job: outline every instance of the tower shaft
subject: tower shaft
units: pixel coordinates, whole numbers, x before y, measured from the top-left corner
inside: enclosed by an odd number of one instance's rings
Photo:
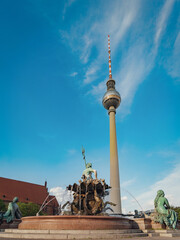
[[[113,207],[114,213],[118,214],[122,213],[121,202],[120,187],[119,172],[118,153],[117,146],[116,127],[116,122],[115,117],[116,111],[114,107],[110,107],[109,109],[109,113],[110,131],[110,186],[112,187],[110,195],[110,201],[116,204],[117,205]]]

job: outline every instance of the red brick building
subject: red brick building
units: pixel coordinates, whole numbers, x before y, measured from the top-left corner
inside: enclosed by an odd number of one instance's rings
[[[38,204],[40,207],[45,200],[46,198],[46,203],[50,201],[53,198],[55,199],[48,203],[44,210],[49,215],[53,215],[57,214],[59,205],[56,198],[54,198],[54,196],[50,195],[49,194],[47,186],[47,182],[45,182],[45,185],[40,185],[16,180],[5,178],[0,177],[0,199],[2,199],[3,200],[5,204],[7,204],[12,201],[15,196],[19,197],[19,202],[27,203],[30,202],[37,204]]]

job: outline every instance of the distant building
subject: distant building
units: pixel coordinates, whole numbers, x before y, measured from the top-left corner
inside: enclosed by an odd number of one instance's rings
[[[19,197],[19,202],[27,203],[30,202],[34,203],[40,206],[42,205],[46,198],[46,204],[48,201],[49,202],[46,207],[45,207],[43,211],[49,215],[55,215],[58,213],[58,209],[59,205],[56,198],[53,197],[55,196],[50,195],[49,194],[47,186],[47,182],[45,180],[45,185],[40,185],[16,180],[5,178],[0,177],[0,199],[2,199],[3,200],[5,204],[7,204],[12,201],[15,196]],[[55,199],[51,201],[50,203],[49,201],[53,198]],[[47,199],[48,194],[49,196]]]

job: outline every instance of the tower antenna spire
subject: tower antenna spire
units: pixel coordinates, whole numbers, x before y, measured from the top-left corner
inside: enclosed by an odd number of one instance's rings
[[[108,35],[108,46],[109,60],[109,79],[112,79],[111,64],[111,56],[110,43],[110,35]]]

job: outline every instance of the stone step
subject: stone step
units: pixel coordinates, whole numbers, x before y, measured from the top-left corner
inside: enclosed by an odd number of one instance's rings
[[[180,230],[174,229],[176,230],[168,229],[165,229],[161,230],[153,230],[157,233],[180,233]]]
[[[173,230],[167,229],[169,230],[143,230],[143,232],[148,234],[149,237],[159,237],[157,236],[162,237],[180,237],[180,230]]]
[[[160,237],[180,237],[180,233],[160,233]]]
[[[158,233],[148,233],[148,236],[151,237],[160,237],[160,234]]]
[[[55,234],[97,234],[95,233],[100,234],[118,234],[135,233],[142,233],[142,230],[138,229],[133,229],[115,230],[32,230],[10,229],[6,229],[5,232],[8,233],[20,233],[18,234],[25,233],[33,233]]]
[[[169,229],[165,230],[167,229],[157,230],[151,229],[147,229],[142,231],[147,233],[148,231],[148,233],[152,232],[161,233],[176,233],[174,232],[179,233],[180,233],[180,230],[174,229],[176,230]]]
[[[145,233],[130,233],[112,234],[108,234],[104,233],[98,234],[99,233],[83,234],[55,234],[49,233],[51,234],[37,233],[11,233],[3,232],[5,233],[0,233],[0,239],[49,239],[47,240],[53,239],[57,239],[61,240],[68,239],[84,239],[82,240],[88,239],[86,240],[95,239],[117,239],[126,238],[141,237],[145,237],[149,235]]]

